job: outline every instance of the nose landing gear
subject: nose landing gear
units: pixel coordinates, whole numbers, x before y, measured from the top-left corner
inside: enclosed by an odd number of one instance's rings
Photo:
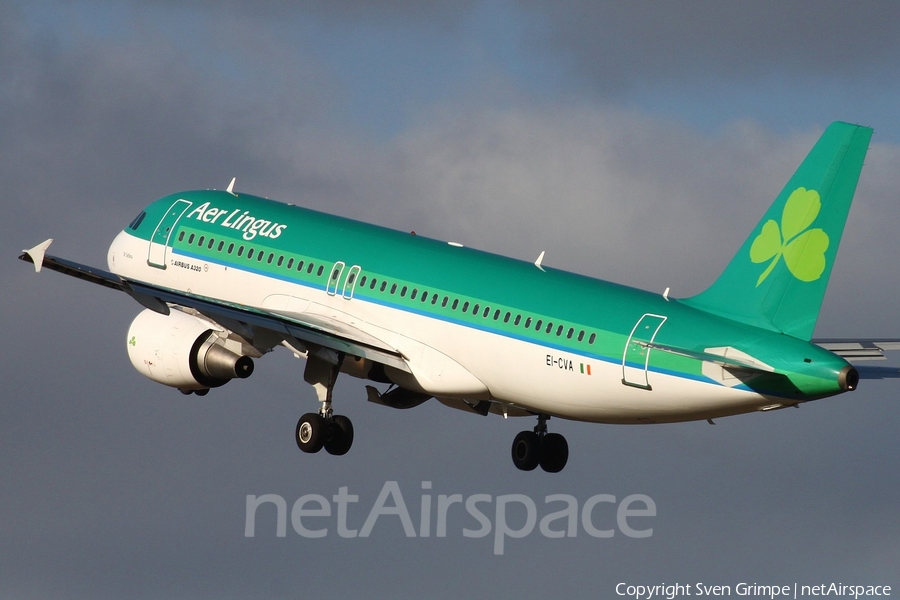
[[[526,471],[534,470],[539,464],[544,471],[551,473],[558,473],[565,467],[568,457],[568,447],[566,439],[558,433],[548,433],[546,422],[550,417],[542,414],[538,416],[538,423],[533,431],[522,431],[515,438],[512,445],[511,453],[513,462],[518,469]]]

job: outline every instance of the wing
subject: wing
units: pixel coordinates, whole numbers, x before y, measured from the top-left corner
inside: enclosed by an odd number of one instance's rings
[[[812,342],[844,358],[850,362],[881,360],[886,360],[885,352],[900,350],[900,339],[890,339],[876,338],[874,339],[813,339]],[[900,378],[900,368],[894,367],[856,366],[861,379],[895,379]]]
[[[408,372],[410,371],[405,357],[397,350],[358,329],[343,323],[331,323],[320,316],[313,322],[298,314],[281,314],[126,279],[108,271],[44,254],[52,239],[24,252],[18,257],[24,261],[34,263],[36,272],[46,268],[96,284],[125,292],[145,307],[163,314],[169,314],[169,303],[191,308],[239,333],[248,331],[253,327],[263,328],[304,342],[367,359]]]

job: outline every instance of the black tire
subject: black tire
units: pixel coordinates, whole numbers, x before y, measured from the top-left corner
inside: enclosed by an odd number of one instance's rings
[[[541,447],[541,441],[538,435],[532,431],[522,431],[514,439],[511,450],[511,454],[513,462],[518,469],[525,471],[530,471],[535,469],[541,461],[542,448]]]
[[[352,445],[354,436],[354,432],[352,424],[348,417],[341,415],[336,415],[329,425],[330,439],[324,443],[324,448],[329,454],[336,455],[343,455],[347,453]]]
[[[329,423],[317,413],[307,413],[301,417],[297,424],[295,432],[295,438],[298,446],[303,452],[310,453],[315,453],[322,449],[326,439],[328,432]]]
[[[540,465],[543,470],[550,473],[558,473],[565,467],[568,457],[568,445],[565,437],[557,433],[547,433],[542,440],[542,455],[540,461]]]

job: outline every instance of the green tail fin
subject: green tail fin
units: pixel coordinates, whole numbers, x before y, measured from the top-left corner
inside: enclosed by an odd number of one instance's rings
[[[722,274],[706,291],[681,302],[705,311],[807,340],[811,339],[873,129],[836,121],[828,127]]]

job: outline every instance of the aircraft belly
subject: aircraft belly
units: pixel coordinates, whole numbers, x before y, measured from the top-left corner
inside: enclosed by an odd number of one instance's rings
[[[761,406],[772,404],[772,400],[748,391],[661,373],[651,373],[653,389],[649,390],[623,385],[621,363],[614,363],[562,352],[542,346],[424,316],[405,313],[401,316],[386,307],[366,303],[372,321],[395,321],[400,331],[414,331],[420,342],[451,358],[489,388],[491,398],[515,406],[560,417],[597,422],[634,423],[679,421],[711,418],[757,410]]]

